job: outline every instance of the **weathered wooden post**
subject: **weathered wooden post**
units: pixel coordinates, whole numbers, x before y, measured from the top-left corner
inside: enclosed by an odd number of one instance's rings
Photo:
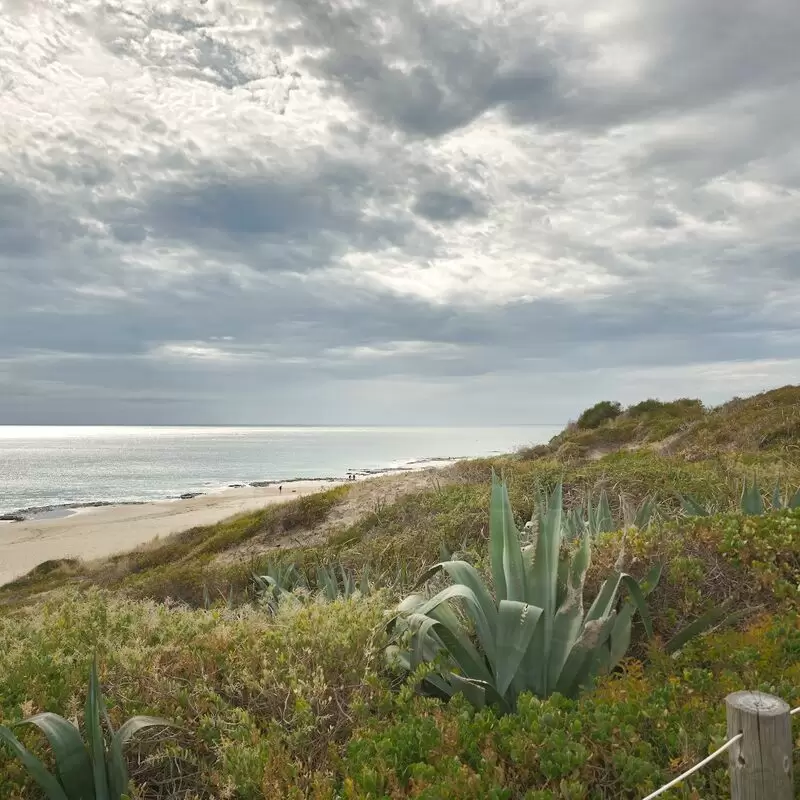
[[[742,732],[742,736],[729,750],[732,800],[793,800],[792,753],[793,744],[791,727],[790,708],[782,699],[764,693],[753,691],[738,691],[726,697],[727,725],[727,735],[729,740]]]

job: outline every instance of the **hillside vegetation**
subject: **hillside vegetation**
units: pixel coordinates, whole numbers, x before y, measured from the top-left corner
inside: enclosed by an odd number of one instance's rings
[[[800,388],[787,387],[709,410],[696,401],[645,401],[625,410],[610,402],[590,410],[549,444],[495,459],[458,462],[446,469],[349,485],[175,536],[100,563],[50,562],[0,590],[0,726],[45,710],[81,720],[92,654],[96,652],[102,689],[113,726],[137,713],[167,718],[181,727],[147,729],[125,750],[134,798],[465,798],[521,799],[640,798],[716,748],[725,739],[724,696],[740,688],[763,689],[800,705],[800,508],[793,507],[800,482]],[[509,685],[493,665],[492,645],[468,601],[450,599],[433,608],[430,599],[471,576],[485,586],[484,604],[514,595],[513,580],[498,569],[498,523],[508,535],[504,547],[518,548],[528,576],[526,598],[547,580],[564,589],[556,573],[536,566],[546,537],[573,566],[587,605],[622,568],[647,594],[641,610],[625,582],[609,608],[609,626],[628,619],[630,645],[567,696],[520,671]],[[42,796],[23,765],[0,742],[0,797],[26,799]],[[727,798],[730,794],[725,758],[717,761],[667,797]],[[479,698],[462,680],[472,668],[489,672],[506,699]],[[436,638],[443,620],[462,631],[472,662]],[[41,734],[29,727],[12,729],[52,769],[52,754]],[[674,647],[676,636],[700,618],[705,632]],[[526,654],[535,672],[540,644],[532,627]],[[503,494],[491,471],[504,476],[510,514],[498,516]],[[555,512],[552,497],[563,497],[564,515]],[[795,771],[800,789],[800,758],[795,750]],[[462,687],[445,701],[445,687]]]
[[[634,447],[648,447],[660,453],[678,455],[687,459],[707,459],[717,455],[734,453],[745,456],[768,453],[777,457],[797,458],[800,453],[800,386],[787,386],[744,399],[736,398],[717,408],[705,408],[700,400],[686,398],[668,402],[649,399],[623,409],[619,403],[602,401],[586,411],[548,444],[521,450],[522,456],[531,458],[553,456],[571,461],[595,457],[622,449]]]

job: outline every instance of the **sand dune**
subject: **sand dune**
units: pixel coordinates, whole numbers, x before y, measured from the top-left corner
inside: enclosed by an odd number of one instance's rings
[[[64,558],[95,559],[130,550],[153,539],[201,525],[213,524],[232,516],[329,488],[336,483],[323,481],[298,481],[284,485],[280,494],[277,486],[233,488],[217,493],[199,496],[191,499],[162,501],[138,505],[126,505],[79,509],[68,516],[53,519],[33,518],[20,522],[0,522],[0,585],[19,577],[46,560]]]

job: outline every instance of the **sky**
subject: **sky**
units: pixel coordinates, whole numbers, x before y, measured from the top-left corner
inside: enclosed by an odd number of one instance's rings
[[[500,0],[123,0],[0,0],[0,424],[483,424],[562,423],[599,399],[700,397],[710,404],[800,380],[800,19],[796,0]]]

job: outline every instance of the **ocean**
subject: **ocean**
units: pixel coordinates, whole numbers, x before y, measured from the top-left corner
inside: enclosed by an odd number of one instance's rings
[[[75,504],[145,502],[176,497],[184,493],[218,491],[230,485],[264,481],[284,481],[300,478],[344,478],[349,470],[364,473],[419,466],[427,462],[512,452],[516,447],[548,441],[561,427],[535,425],[478,428],[340,427],[102,427],[0,426],[0,514],[23,510],[56,508]]]

